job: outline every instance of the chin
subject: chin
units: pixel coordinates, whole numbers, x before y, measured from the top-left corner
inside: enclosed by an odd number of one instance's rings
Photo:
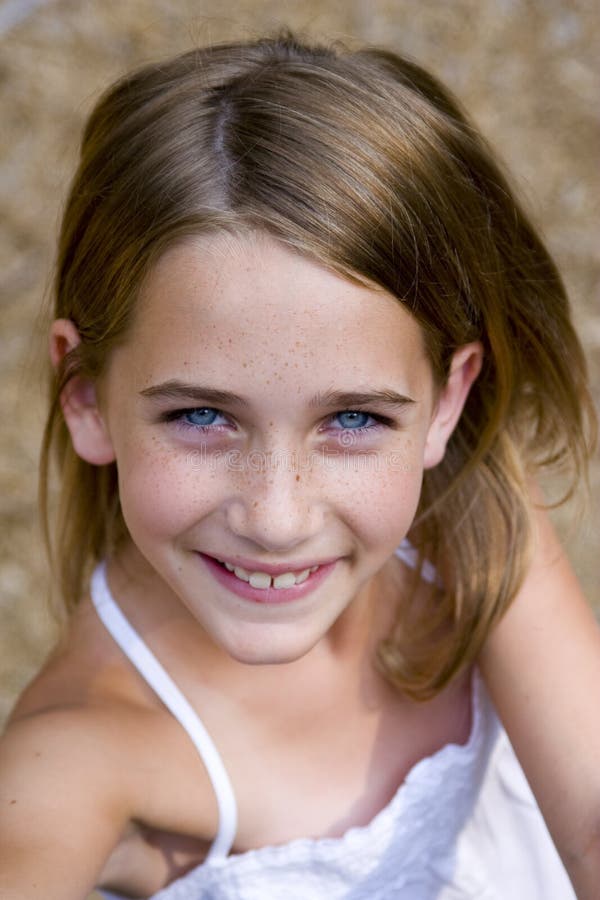
[[[222,647],[235,662],[253,666],[280,665],[292,663],[302,658],[313,648],[317,641],[312,641],[299,642],[297,638],[293,640],[269,640],[264,637],[256,642],[248,641],[229,641],[221,643]]]

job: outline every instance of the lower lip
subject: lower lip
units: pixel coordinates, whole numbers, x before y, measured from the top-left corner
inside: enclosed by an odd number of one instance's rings
[[[302,583],[288,588],[276,589],[272,587],[264,589],[253,588],[250,584],[238,578],[213,558],[201,553],[197,553],[218,582],[241,598],[260,604],[280,604],[293,602],[301,599],[314,590],[324,581],[336,565],[337,560],[321,566]]]

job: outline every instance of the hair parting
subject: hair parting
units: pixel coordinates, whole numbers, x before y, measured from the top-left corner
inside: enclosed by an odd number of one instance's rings
[[[445,586],[432,588],[429,604],[402,618],[378,652],[378,664],[392,683],[416,698],[432,697],[475,657],[489,631],[513,599],[527,567],[531,528],[528,483],[538,472],[557,466],[568,475],[568,493],[582,476],[596,436],[583,354],[572,325],[565,290],[555,266],[486,145],[447,90],[419,66],[387,51],[304,45],[288,32],[276,38],[197,49],[126,75],[100,98],[84,131],[79,164],[64,211],[56,266],[54,316],[74,320],[83,341],[61,370],[51,375],[49,412],[43,442],[40,493],[47,542],[65,609],[75,608],[92,564],[112,551],[127,533],[119,505],[116,466],[92,466],[75,455],[61,412],[60,398],[72,376],[101,379],[115,347],[126,340],[145,277],[165,249],[189,235],[260,230],[350,279],[383,288],[397,298],[420,323],[437,383],[443,385],[454,350],[475,339],[484,345],[484,363],[441,464],[426,472],[412,539],[444,576]],[[57,463],[60,486],[56,515],[50,525],[49,476],[52,455]]]

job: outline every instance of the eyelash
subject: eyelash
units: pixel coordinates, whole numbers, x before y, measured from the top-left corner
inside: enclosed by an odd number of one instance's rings
[[[195,425],[185,420],[185,416],[200,410],[209,410],[218,414],[224,416],[218,409],[211,407],[194,407],[186,409],[175,410],[167,413],[162,417],[162,421],[169,423],[174,423],[176,427],[196,433],[208,433],[224,427],[223,425]],[[356,413],[368,416],[375,424],[362,426],[355,428],[340,428],[334,430],[341,433],[346,432],[356,435],[364,434],[376,431],[383,427],[394,427],[393,420],[386,417],[366,410],[356,409],[345,409],[331,415],[332,419],[345,413]]]

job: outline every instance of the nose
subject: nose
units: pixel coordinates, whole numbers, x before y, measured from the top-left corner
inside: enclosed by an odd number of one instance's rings
[[[238,483],[235,495],[230,498],[226,511],[228,528],[236,535],[269,552],[282,553],[309,542],[322,529],[324,517],[324,502],[322,491],[317,491],[308,466],[302,466],[290,455],[272,453],[250,460]]]

